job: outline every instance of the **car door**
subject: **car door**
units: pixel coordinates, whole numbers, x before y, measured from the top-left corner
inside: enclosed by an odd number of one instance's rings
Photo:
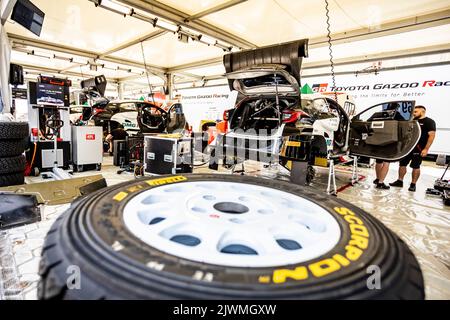
[[[354,155],[363,156],[384,160],[395,161],[400,159],[412,151],[419,141],[421,131],[419,123],[413,119],[413,112],[416,101],[393,101],[378,104],[367,109],[353,117],[350,125],[349,146],[350,153]]]
[[[125,102],[119,104],[119,108],[118,112],[111,117],[111,121],[114,121],[120,124],[125,128],[123,129],[130,132],[131,134],[139,131],[137,120],[137,115],[138,115],[136,103],[134,102]]]
[[[181,103],[175,103],[169,108],[168,113],[169,117],[167,125],[167,129],[166,129],[168,133],[172,133],[176,131],[180,132],[185,129],[186,125],[186,120],[183,111]]]

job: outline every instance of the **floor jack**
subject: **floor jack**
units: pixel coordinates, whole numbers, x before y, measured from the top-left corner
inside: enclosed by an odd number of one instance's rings
[[[54,157],[54,164],[52,172],[48,172],[42,173],[42,177],[45,179],[53,178],[55,180],[60,180],[71,179],[73,175],[71,175],[62,169],[58,167],[58,151],[57,142],[58,132],[64,125],[64,121],[57,119],[50,119],[46,121],[46,126],[53,131],[54,143],[54,151],[53,149]]]
[[[426,190],[426,194],[431,195],[437,195],[442,197],[445,205],[450,206],[450,180],[446,180],[444,179],[450,165],[450,162],[449,162],[441,178],[436,180],[434,186],[434,188],[429,188]]]

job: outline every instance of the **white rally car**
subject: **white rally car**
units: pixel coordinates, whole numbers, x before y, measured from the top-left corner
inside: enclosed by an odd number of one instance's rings
[[[224,56],[224,63],[231,90],[238,90],[242,97],[234,108],[226,111],[224,116],[228,122],[228,132],[217,136],[216,140],[210,146],[211,153],[210,168],[217,170],[220,163],[232,164],[247,160],[254,160],[268,163],[285,162],[306,163],[312,165],[328,156],[349,154],[394,161],[403,157],[413,150],[420,137],[420,126],[413,118],[414,101],[396,101],[381,103],[371,107],[351,118],[355,106],[349,101],[338,101],[326,96],[300,94],[300,74],[302,59],[307,56],[307,39],[278,45],[232,53]]]
[[[115,101],[109,102],[103,109],[96,109],[91,118],[97,126],[103,126],[104,131],[108,132],[122,126],[125,131],[130,135],[135,135],[138,133],[157,133],[172,132],[176,130],[183,130],[186,126],[186,122],[180,102],[172,105],[166,110],[149,102],[143,101],[128,101]]]

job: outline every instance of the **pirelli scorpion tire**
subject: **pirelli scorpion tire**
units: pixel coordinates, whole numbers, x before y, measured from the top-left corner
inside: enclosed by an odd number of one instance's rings
[[[303,187],[285,182],[230,175],[197,174],[140,179],[100,190],[75,204],[53,225],[47,236],[42,253],[38,294],[40,299],[293,299],[424,299],[424,288],[422,275],[417,261],[404,242],[373,217],[360,209],[342,200],[326,196]]]

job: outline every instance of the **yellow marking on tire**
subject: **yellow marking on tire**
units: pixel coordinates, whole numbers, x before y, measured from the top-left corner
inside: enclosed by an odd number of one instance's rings
[[[163,178],[151,180],[144,181],[149,185],[152,186],[158,186],[166,184],[174,183],[188,180],[186,177],[182,176],[174,176],[172,177]]]
[[[352,235],[349,244],[357,247],[361,249],[367,249],[368,245],[368,239],[364,237],[356,235]]]
[[[144,189],[143,188],[143,186],[141,185],[138,185],[130,187],[126,190],[131,193]]]
[[[120,192],[113,197],[113,200],[120,202],[127,197],[128,193],[121,191],[123,192]]]
[[[259,282],[262,283],[270,283],[270,276],[260,276],[258,279]]]
[[[341,215],[345,216],[346,215],[355,215],[350,209],[343,207],[335,207],[334,210]]]
[[[352,234],[357,235],[369,238],[369,234],[367,229],[364,225],[350,224],[351,235]]]
[[[355,216],[348,215],[343,218],[350,224],[352,224],[363,225],[363,224],[362,220]]]
[[[273,283],[285,283],[288,278],[295,280],[306,280],[309,276],[308,269],[312,275],[319,278],[335,272],[339,270],[343,267],[347,267],[353,262],[357,261],[363,254],[365,249],[367,249],[369,244],[369,233],[367,228],[364,224],[363,220],[358,217],[352,210],[344,207],[335,207],[334,209],[339,215],[343,216],[344,221],[347,222],[350,230],[350,241],[345,245],[345,249],[341,254],[336,252],[332,257],[304,266],[298,266],[294,269],[280,269],[274,270],[271,279]],[[262,283],[269,283],[267,277],[268,276],[260,276],[258,280]]]
[[[351,245],[348,245],[345,247],[346,251],[346,258],[347,258],[352,261],[355,261],[359,259],[363,252],[364,251],[360,249]]]
[[[350,263],[350,261],[341,255],[339,254],[335,254],[333,257],[333,259],[340,263],[344,267],[349,265]]]
[[[340,269],[341,267],[338,262],[337,263],[334,259],[328,258],[315,263],[309,265],[309,269],[314,276],[317,277],[322,277],[329,274],[334,272]]]
[[[308,278],[308,272],[305,266],[300,266],[293,270],[285,269],[279,269],[274,271],[273,274],[273,279],[272,279],[274,283],[284,283],[288,277],[289,278],[296,280],[304,280]]]

